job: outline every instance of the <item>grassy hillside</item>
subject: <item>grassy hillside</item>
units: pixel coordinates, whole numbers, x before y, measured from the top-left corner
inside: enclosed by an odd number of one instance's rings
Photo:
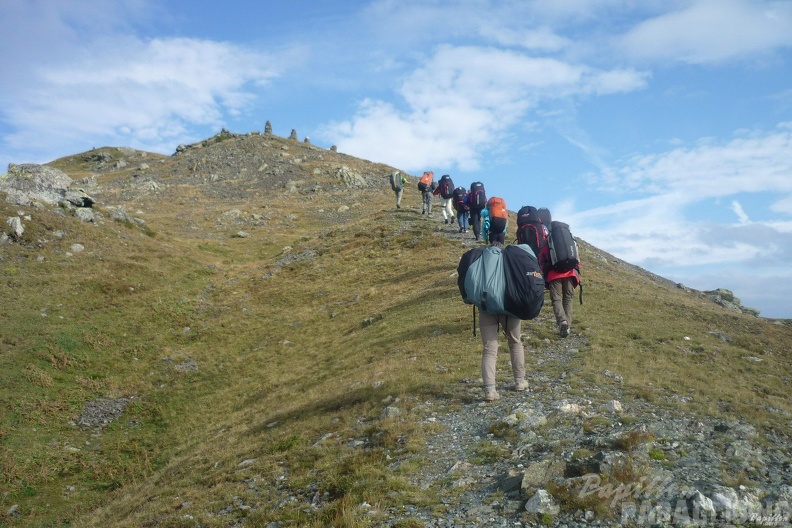
[[[474,244],[434,219],[421,217],[419,192],[409,184],[402,209],[397,210],[386,177],[392,168],[272,136],[218,137],[172,157],[106,148],[52,162],[92,193],[102,218],[90,225],[60,211],[0,203],[0,218],[26,214],[24,240],[0,245],[0,354],[1,526],[229,526],[239,517],[259,527],[273,521],[302,526],[365,526],[376,520],[355,508],[359,504],[436,503],[437,496],[409,483],[410,465],[391,466],[392,459],[425,456],[424,438],[437,427],[425,419],[423,401],[439,398],[460,402],[459,380],[479,377],[480,340],[471,333],[471,309],[458,298],[455,269],[461,254]],[[587,337],[580,364],[567,375],[581,395],[604,382],[603,370],[618,371],[632,397],[708,416],[740,416],[762,429],[789,436],[792,329],[788,325],[729,312],[702,296],[668,286],[583,243],[585,306],[576,307],[575,330]],[[529,347],[557,338],[547,305],[541,318],[525,326]],[[284,491],[307,500],[318,491],[328,506],[307,510],[303,502],[283,503]],[[368,184],[348,188],[337,175],[342,166],[368,179]],[[111,207],[120,207],[143,222],[111,219]],[[125,168],[97,160],[100,153],[130,162]],[[401,416],[382,416],[389,402],[398,402]]]

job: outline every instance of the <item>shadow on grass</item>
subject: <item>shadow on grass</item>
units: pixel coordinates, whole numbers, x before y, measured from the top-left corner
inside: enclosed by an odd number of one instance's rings
[[[325,399],[315,400],[293,408],[277,411],[267,416],[257,423],[251,425],[246,434],[251,436],[259,434],[265,431],[280,428],[288,428],[290,424],[301,421],[326,415],[332,415],[346,409],[374,404],[379,407],[383,406],[382,401],[385,396],[392,393],[383,389],[371,387],[366,387],[342,392]],[[446,384],[439,383],[437,384],[424,384],[406,388],[410,395],[424,399],[431,398],[464,402],[463,398]]]

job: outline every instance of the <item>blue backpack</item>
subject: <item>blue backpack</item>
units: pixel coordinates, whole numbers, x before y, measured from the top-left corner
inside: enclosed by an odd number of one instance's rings
[[[500,248],[493,246],[475,248],[463,254],[458,267],[458,286],[464,302],[473,305],[490,314],[516,317],[522,320],[534,319],[540,312],[544,301],[545,281],[536,257],[530,247],[524,244],[517,244]]]

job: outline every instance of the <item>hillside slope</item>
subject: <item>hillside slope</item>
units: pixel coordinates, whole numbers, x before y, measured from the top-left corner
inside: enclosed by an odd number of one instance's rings
[[[22,239],[0,245],[3,286],[0,297],[2,483],[0,526],[43,526],[497,526],[518,523],[614,523],[623,516],[639,521],[678,505],[722,519],[773,511],[792,497],[790,459],[792,327],[725,310],[700,293],[679,288],[582,242],[586,304],[577,306],[572,338],[557,337],[548,307],[524,328],[531,393],[508,393],[508,354],[501,354],[498,373],[504,399],[483,405],[479,383],[480,340],[472,334],[472,311],[458,298],[455,271],[460,255],[477,243],[439,220],[420,215],[420,196],[411,182],[398,211],[387,183],[390,167],[271,135],[223,133],[171,156],[107,147],[53,161],[96,200],[94,222],[82,222],[66,208],[0,204],[0,217],[20,217],[26,228]],[[542,489],[552,497],[550,504],[533,509]]]

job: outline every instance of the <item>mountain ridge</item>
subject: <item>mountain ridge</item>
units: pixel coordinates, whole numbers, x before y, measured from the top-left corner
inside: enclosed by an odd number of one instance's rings
[[[418,192],[407,190],[403,209],[395,210],[386,175],[396,169],[278,136],[221,134],[169,156],[105,147],[52,161],[96,200],[94,222],[80,222],[65,208],[2,204],[2,216],[20,216],[28,229],[22,239],[1,244],[5,281],[2,339],[10,365],[1,399],[12,411],[1,425],[7,467],[4,522],[42,524],[56,503],[56,515],[90,525],[281,526],[285,525],[436,526],[519,522],[575,525],[624,515],[623,503],[581,501],[580,480],[585,474],[614,479],[620,470],[626,485],[662,469],[679,478],[676,490],[700,509],[720,496],[716,513],[755,512],[761,500],[779,505],[789,484],[789,418],[787,325],[722,310],[701,292],[690,291],[581,242],[587,299],[576,311],[574,339],[559,339],[547,314],[524,324],[534,390],[525,401],[509,393],[498,405],[482,405],[476,379],[480,344],[471,335],[470,310],[459,302],[454,270],[460,254],[477,243],[434,218],[421,218]],[[547,511],[525,511],[541,488],[554,498]],[[124,412],[91,419],[102,397]],[[703,387],[704,380],[740,372],[732,386]],[[685,449],[714,461],[712,468],[695,462]],[[663,503],[666,497],[633,497],[638,504]],[[673,431],[705,415],[691,433]],[[694,486],[696,470],[710,479],[706,486]],[[213,446],[213,438],[223,439],[227,453]],[[452,444],[454,430],[467,431]]]

